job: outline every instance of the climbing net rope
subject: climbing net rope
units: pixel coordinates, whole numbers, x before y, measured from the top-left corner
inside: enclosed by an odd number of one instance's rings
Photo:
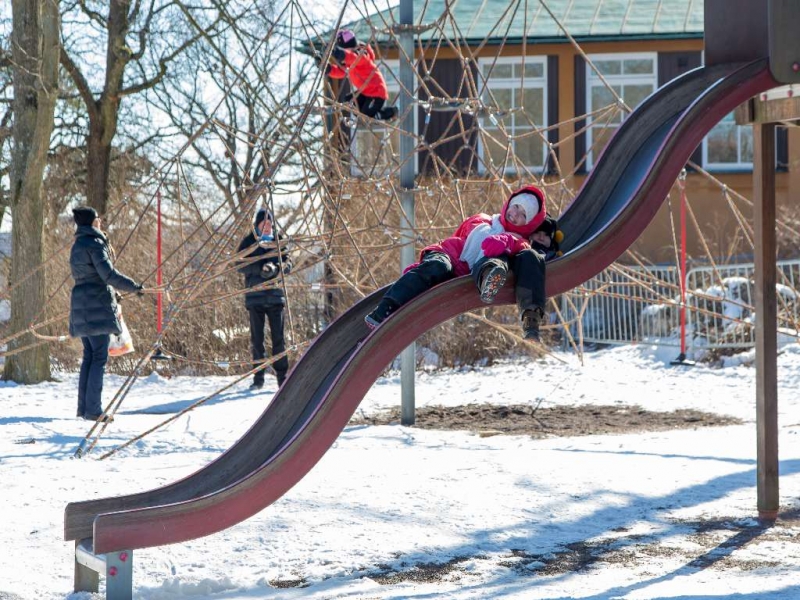
[[[407,161],[416,161],[416,219],[412,238],[418,248],[447,236],[465,217],[478,212],[494,213],[511,190],[521,183],[535,183],[547,192],[550,213],[558,216],[574,197],[590,156],[597,156],[612,130],[633,109],[571,34],[545,0],[512,0],[493,11],[497,19],[480,42],[467,37],[471,24],[459,23],[451,3],[426,0],[417,10],[418,24],[401,27],[393,10],[382,10],[373,2],[345,3],[329,33],[319,31],[298,0],[290,0],[274,20],[290,38],[293,62],[309,61],[308,53],[328,59],[347,13],[358,15],[358,38],[374,47],[393,94],[406,94],[412,102],[397,119],[387,123],[359,115],[340,88],[317,70],[299,96],[250,98],[267,114],[273,129],[256,132],[214,112],[194,129],[183,146],[106,215],[106,222],[127,224],[116,234],[118,261],[135,269],[152,295],[161,294],[166,302],[162,332],[136,330],[139,353],[125,361],[127,377],[105,410],[114,415],[159,347],[169,353],[174,371],[239,369],[239,382],[263,365],[253,365],[244,336],[242,297],[246,290],[236,269],[250,260],[235,248],[248,232],[254,232],[254,217],[260,208],[270,209],[283,236],[265,246],[279,258],[288,250],[295,265],[292,274],[263,284],[264,289],[280,286],[287,296],[288,354],[295,358],[328,322],[353,302],[396,278],[399,250],[405,241],[399,176]],[[539,62],[529,55],[525,36],[515,35],[546,14],[600,83],[607,102],[569,120],[543,126],[547,83],[527,86],[528,79],[543,80]],[[557,320],[550,327],[563,331],[569,345],[581,349],[582,325],[592,298],[626,301],[636,298],[653,305],[675,306],[681,285],[630,251],[625,262],[611,266],[608,276],[550,303]],[[67,291],[72,283],[64,265],[70,242],[54,250],[42,269],[60,263],[61,281],[52,286],[48,305],[26,329],[8,332],[0,340],[1,356],[10,356],[36,345],[66,341]],[[196,147],[201,143],[216,147],[237,165],[235,182],[223,199],[210,199],[196,178]],[[139,237],[152,239],[155,198],[163,197],[167,250],[160,263],[129,256],[128,247]],[[697,165],[691,165],[709,185],[717,186],[739,227],[744,245],[752,247],[754,233],[746,215],[752,203]],[[412,89],[403,86],[388,56],[404,55],[398,34],[412,30],[417,68]],[[693,236],[701,240],[712,283],[725,279],[717,266],[718,249],[709,245],[689,203],[690,196],[683,192]],[[560,157],[588,132],[594,132],[584,157],[565,168]],[[516,344],[515,322],[498,311],[491,328]],[[782,324],[796,331],[797,312],[783,297]],[[79,453],[91,451],[108,423],[94,425]],[[456,62],[460,66],[458,79],[442,86],[440,76]],[[716,318],[713,306],[697,302],[693,308],[700,317]],[[409,135],[413,150],[407,158],[399,156],[400,139]],[[413,133],[400,127],[408,113],[417,121]],[[677,265],[680,234],[670,220]],[[740,327],[750,326],[745,317],[728,316],[728,322]],[[498,73],[514,83],[503,88],[492,85]],[[159,266],[166,276],[160,288],[152,284]],[[243,90],[247,87],[245,67],[235,68]],[[797,237],[796,228],[780,223],[785,235]],[[227,385],[197,401],[202,403],[231,387]],[[748,298],[725,300],[747,309]],[[276,30],[274,24],[263,38],[265,45]],[[695,297],[720,300],[700,290]],[[512,64],[503,58],[512,54],[520,60]],[[486,319],[472,318],[471,327]],[[795,287],[788,276],[782,284]]]

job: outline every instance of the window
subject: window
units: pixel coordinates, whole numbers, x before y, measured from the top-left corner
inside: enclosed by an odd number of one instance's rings
[[[542,130],[547,126],[547,65],[545,57],[519,57],[481,59],[479,65],[482,76],[481,82],[483,86],[482,101],[490,110],[498,111],[481,117],[480,122],[483,133],[479,138],[479,151],[482,158],[481,170],[485,170],[488,164],[498,168],[504,165],[503,172],[515,172],[523,168],[538,171],[544,170],[549,155]]]
[[[703,164],[705,168],[716,170],[729,170],[752,169],[753,163],[753,132],[751,126],[739,126],[735,122],[733,113],[729,113],[709,133],[703,141]]]
[[[366,176],[373,177],[387,175],[399,169],[399,145],[400,135],[398,130],[400,119],[393,121],[388,128],[378,122],[372,122],[368,124],[363,120],[359,119],[351,145],[351,153],[354,159],[351,168],[351,174],[355,176]],[[385,106],[399,106],[398,98],[401,88],[399,81],[399,60],[378,60],[378,66],[386,81],[389,97]],[[413,109],[414,131],[417,131],[417,110]],[[348,120],[353,125],[356,120]]]
[[[608,114],[600,114],[588,117],[587,123],[591,125],[587,131],[587,169],[591,169],[595,160],[628,113],[623,109],[616,107],[615,92],[632,110],[657,89],[657,56],[654,52],[645,54],[615,54],[593,55],[589,58],[614,92],[610,90],[591,66],[587,65],[586,105],[590,114],[609,106],[613,107]]]
[[[704,139],[702,145],[702,159],[704,168],[712,170],[751,170],[753,166],[753,134],[751,126],[740,126],[735,123],[734,113],[730,113],[713,128]],[[703,64],[705,64],[705,52],[702,56]]]

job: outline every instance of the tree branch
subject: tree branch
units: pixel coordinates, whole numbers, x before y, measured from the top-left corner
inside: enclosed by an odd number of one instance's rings
[[[62,46],[60,54],[60,63],[66,70],[76,87],[80,96],[83,100],[89,114],[90,119],[98,117],[98,109],[92,92],[86,79],[83,74],[67,52],[66,48]]]

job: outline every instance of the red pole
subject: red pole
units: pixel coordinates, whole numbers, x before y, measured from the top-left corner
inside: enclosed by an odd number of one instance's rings
[[[680,276],[681,303],[680,314],[681,355],[685,360],[686,348],[686,208],[687,200],[685,186],[685,179],[686,175],[684,170],[679,178],[679,184],[681,191],[680,223],[681,231]]]
[[[157,193],[157,280],[157,331],[160,336],[162,329],[162,293],[161,289],[162,285],[162,240],[161,217],[161,195],[160,190]]]

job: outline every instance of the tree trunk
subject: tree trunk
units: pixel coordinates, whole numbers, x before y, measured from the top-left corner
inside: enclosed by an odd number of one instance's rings
[[[12,288],[11,299],[11,332],[23,331],[37,319],[41,319],[46,299],[45,274],[43,269],[45,204],[42,195],[42,184],[54,121],[54,112],[57,93],[60,44],[59,35],[60,29],[58,0],[12,0],[13,22],[11,43],[14,74],[14,116],[10,187],[10,204],[13,218],[12,233],[12,260],[9,284]],[[50,373],[48,346],[41,344],[6,357],[4,377],[20,383],[36,383],[49,379]],[[33,335],[27,334],[9,343],[9,352],[37,343]]]
[[[87,186],[86,190],[87,204],[96,210],[99,215],[105,215],[108,209],[108,184],[110,172],[111,145],[103,142],[104,137],[101,124],[92,123],[87,141]]]

